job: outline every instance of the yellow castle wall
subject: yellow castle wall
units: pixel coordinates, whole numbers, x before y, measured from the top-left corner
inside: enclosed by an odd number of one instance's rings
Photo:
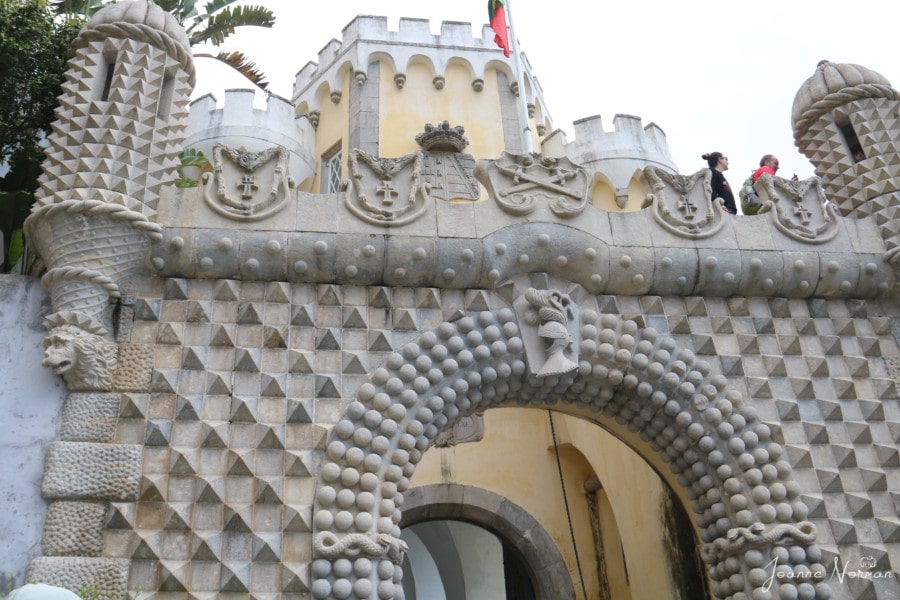
[[[620,548],[605,541],[611,592],[615,598],[639,598],[676,599],[664,549],[664,533],[661,509],[665,485],[656,474],[638,455],[596,425],[558,413],[553,413],[567,493],[580,560],[589,598],[598,597],[599,586],[591,527],[583,482],[593,474],[598,475],[607,496],[616,527],[622,536]],[[482,488],[505,497],[520,506],[541,523],[556,544],[567,563],[579,599],[581,595],[577,566],[563,500],[547,412],[533,409],[505,408],[485,412],[485,439],[448,448],[431,448],[424,455],[411,482],[412,487],[450,483]],[[631,585],[626,584],[620,558],[622,553],[625,557]]]

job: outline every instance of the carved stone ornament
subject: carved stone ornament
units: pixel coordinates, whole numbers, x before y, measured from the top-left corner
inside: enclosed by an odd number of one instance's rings
[[[827,201],[821,179],[814,177],[798,181],[762,174],[755,185],[764,203],[757,214],[769,213],[773,223],[777,229],[792,239],[813,244],[823,243],[833,239],[839,230],[837,221],[838,215],[835,205]]]
[[[398,564],[402,563],[404,556],[408,549],[407,542],[384,533],[378,534],[351,533],[341,536],[329,531],[324,531],[317,534],[313,541],[314,549],[318,557],[325,558],[353,558],[361,556],[372,558],[386,558]]]
[[[538,202],[546,202],[554,214],[563,218],[572,217],[582,213],[589,201],[589,177],[587,171],[566,158],[546,158],[539,154],[516,155],[505,152],[498,159],[491,161],[479,161],[475,170],[475,176],[488,190],[490,194],[505,212],[518,216],[530,214],[537,208]]]
[[[464,443],[480,441],[484,436],[484,421],[483,414],[477,413],[470,415],[461,417],[451,428],[445,429],[436,437],[433,445],[436,447],[449,447]]]
[[[650,208],[654,220],[667,231],[680,237],[691,239],[702,239],[713,235],[723,227],[727,213],[720,199],[714,205],[711,201],[711,173],[709,169],[703,169],[689,176],[671,173],[658,167],[647,166],[641,176],[651,189],[641,208]]]
[[[577,306],[569,296],[557,290],[540,290],[530,287],[514,303],[514,308],[523,326],[522,333],[529,369],[539,378],[571,372],[578,367],[580,339],[580,331],[578,327]]]
[[[433,199],[447,201],[459,199],[477,200],[480,195],[479,185],[474,175],[475,159],[470,155],[461,152],[469,143],[462,126],[451,127],[447,120],[438,125],[426,124],[424,132],[416,135],[415,140],[424,149],[422,175],[424,181],[429,187],[429,194]]]
[[[214,172],[205,178],[204,198],[209,207],[220,215],[239,221],[256,221],[272,216],[284,208],[290,199],[293,182],[287,173],[288,150],[280,146],[275,146],[259,152],[231,148],[223,144],[216,144],[213,149],[213,160]]]
[[[706,564],[714,564],[728,557],[755,547],[775,545],[785,545],[789,543],[808,545],[814,543],[817,537],[817,529],[813,523],[805,521],[794,524],[785,523],[775,525],[770,528],[760,522],[752,524],[748,527],[739,527],[728,530],[725,536],[717,539],[701,548],[701,555]]]
[[[445,120],[437,126],[429,123],[425,125],[425,132],[415,135],[415,140],[424,150],[438,152],[443,151],[460,152],[469,144],[469,140],[464,136],[465,131],[462,126],[456,126],[451,128],[449,122]]]
[[[69,391],[109,391],[112,387],[112,380],[117,362],[117,346],[114,342],[107,340],[100,336],[73,325],[62,325],[51,329],[44,341],[45,351],[42,366],[50,368],[53,373],[64,377]]]
[[[352,149],[349,158],[349,167],[353,183],[352,190],[345,194],[345,203],[348,209],[361,219],[370,223],[386,226],[402,225],[413,221],[422,215],[427,207],[426,201],[429,193],[427,184],[423,181],[422,174],[424,157],[422,152],[414,152],[398,158],[383,158],[371,155],[359,149]]]

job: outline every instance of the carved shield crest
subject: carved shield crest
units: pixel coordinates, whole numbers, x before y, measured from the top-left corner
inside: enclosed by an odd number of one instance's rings
[[[709,169],[703,169],[689,176],[671,173],[657,167],[647,166],[641,176],[651,189],[641,208],[650,208],[654,220],[670,233],[690,239],[700,239],[711,236],[721,229],[724,224],[725,212],[724,205],[718,202],[714,205],[711,201],[711,174]]]
[[[447,201],[458,199],[477,200],[479,196],[479,185],[474,176],[475,159],[470,155],[456,152],[424,152],[423,179],[429,184],[429,194],[433,199]]]
[[[795,181],[763,174],[755,185],[765,203],[757,214],[770,213],[773,223],[781,232],[795,240],[814,244],[823,243],[835,237],[838,231],[836,207],[827,201],[821,179],[816,177]]]
[[[349,166],[352,179],[352,190],[345,195],[345,202],[348,209],[361,219],[370,223],[388,226],[406,224],[416,219],[426,211],[427,187],[422,179],[423,152],[414,152],[398,158],[382,158],[358,149],[352,149],[349,158]]]
[[[532,213],[540,203],[546,203],[555,215],[565,218],[581,214],[589,201],[589,178],[586,170],[565,158],[546,158],[539,154],[515,155],[505,152],[495,161],[479,161],[474,175],[488,190],[491,195],[504,211],[516,215],[524,215]]]
[[[235,149],[222,144],[216,144],[213,149],[213,175],[207,178],[203,194],[206,202],[214,211],[228,218],[243,221],[255,221],[269,217],[284,208],[290,197],[290,189],[293,182],[287,173],[288,151],[279,145],[257,152]]]

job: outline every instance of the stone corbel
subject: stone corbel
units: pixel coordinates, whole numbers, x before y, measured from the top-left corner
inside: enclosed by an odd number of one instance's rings
[[[43,323],[50,332],[44,343],[46,351],[42,364],[65,378],[69,391],[110,391],[112,384],[112,375],[115,368],[117,347],[112,337],[110,301],[120,298],[120,281],[143,270],[151,241],[162,240],[162,229],[143,215],[122,205],[94,200],[71,200],[36,205],[25,223],[26,238],[48,267],[41,283],[50,297],[53,311]]]

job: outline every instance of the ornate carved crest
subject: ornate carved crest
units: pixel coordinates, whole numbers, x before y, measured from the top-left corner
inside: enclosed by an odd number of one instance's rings
[[[429,194],[433,199],[448,201],[454,199],[462,199],[477,200],[480,196],[478,183],[474,176],[475,159],[470,155],[461,152],[469,143],[462,126],[451,127],[447,120],[438,125],[426,124],[424,132],[416,135],[415,140],[424,150],[422,176],[424,181],[429,187]]]
[[[795,181],[764,174],[759,179],[756,186],[764,203],[757,214],[770,213],[773,223],[782,233],[795,240],[814,244],[823,243],[834,238],[838,231],[836,206],[827,201],[821,179],[816,177]]]
[[[722,203],[714,204],[710,202],[711,194],[711,175],[709,169],[703,169],[689,176],[674,174],[653,166],[647,166],[641,176],[651,189],[641,208],[650,208],[654,220],[666,230],[678,236],[693,239],[702,239],[713,235],[723,227],[726,212]]]
[[[242,221],[254,221],[266,218],[280,211],[288,202],[293,181],[287,174],[288,150],[278,145],[259,152],[253,152],[228,147],[223,144],[216,144],[213,149],[213,161],[214,171],[211,177],[207,176],[204,192],[204,199],[213,210],[226,217]]]
[[[353,192],[345,194],[345,202],[348,209],[360,218],[370,223],[388,226],[399,225],[413,221],[425,212],[428,193],[427,184],[422,180],[423,152],[414,152],[398,158],[383,158],[371,155],[359,149],[352,149],[349,158],[349,166],[353,184]]]
[[[525,215],[535,211],[538,202],[546,202],[555,215],[565,218],[581,214],[589,200],[589,178],[586,171],[566,158],[546,158],[539,154],[515,155],[505,152],[495,161],[479,161],[474,175],[489,191],[491,195],[504,211],[514,215]]]
[[[484,419],[481,413],[474,414],[462,417],[451,427],[439,433],[434,442],[434,447],[448,447],[463,443],[480,441],[484,435]]]
[[[530,369],[538,378],[567,373],[578,367],[578,349],[580,345],[580,331],[578,327],[577,306],[569,296],[557,290],[541,290],[530,288],[514,302],[514,307],[521,322],[528,326],[522,326],[522,336]]]

